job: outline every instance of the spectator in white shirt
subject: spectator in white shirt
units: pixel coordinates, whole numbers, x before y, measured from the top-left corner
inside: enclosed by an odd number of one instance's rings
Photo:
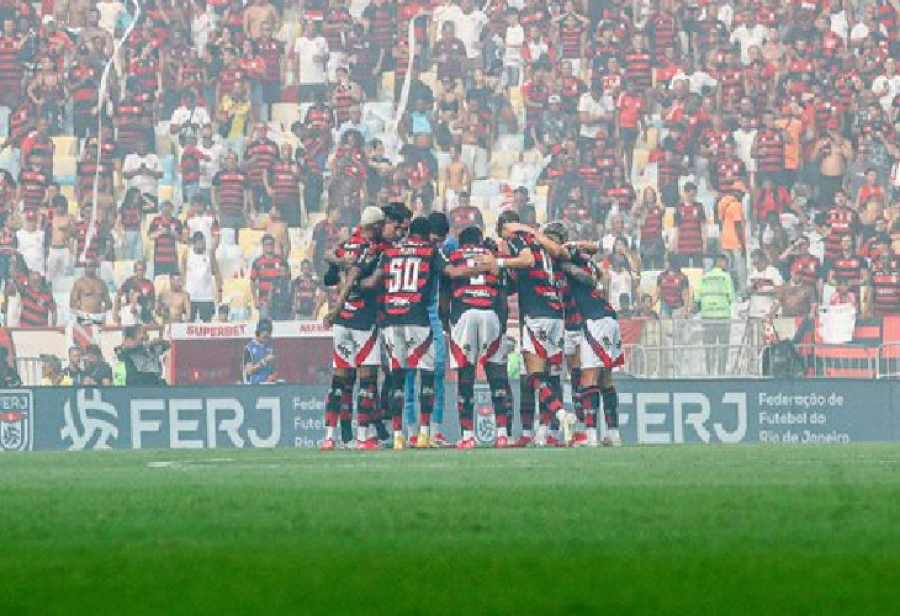
[[[129,154],[125,158],[122,171],[122,176],[127,181],[126,188],[136,187],[145,198],[151,202],[154,207],[158,205],[158,181],[163,175],[157,155],[149,151],[148,144],[143,140],[139,142],[137,152]]]
[[[26,213],[26,223],[25,227],[16,231],[16,240],[18,247],[18,251],[22,256],[26,266],[30,271],[38,272],[43,275],[45,271],[45,250],[44,246],[45,234],[43,230],[38,228],[38,219],[37,212],[32,210]]]
[[[461,0],[460,5],[460,14],[454,17],[452,21],[454,22],[456,35],[465,45],[468,59],[471,61],[478,59],[481,54],[481,34],[484,27],[488,22],[486,15],[480,10],[474,8],[473,0]]]
[[[734,29],[729,40],[732,44],[737,43],[741,49],[741,60],[744,65],[750,64],[749,49],[754,46],[761,47],[766,42],[768,35],[768,29],[763,25],[756,22],[756,17],[752,10],[745,13],[745,20],[743,24]]]
[[[221,168],[226,149],[222,139],[215,133],[211,124],[207,124],[201,130],[201,138],[197,145],[198,149],[204,154],[206,158],[200,158],[200,173],[198,194],[203,195],[207,200],[211,200],[212,179]]]
[[[580,130],[580,137],[592,144],[596,138],[597,132],[603,128],[608,128],[613,118],[614,108],[614,100],[607,94],[603,94],[602,83],[594,81],[589,92],[584,93],[580,98],[577,109],[581,125]]]
[[[197,105],[195,92],[187,91],[182,98],[182,105],[175,110],[170,121],[170,134],[176,138],[175,142],[178,147],[178,153],[184,147],[189,137],[193,136],[199,141],[200,132],[202,127],[211,124],[211,116],[205,107]]]
[[[525,31],[519,22],[519,13],[514,9],[509,9],[507,16],[508,20],[504,43],[503,63],[508,77],[509,84],[514,87],[520,85],[521,74],[523,63],[521,49],[525,41]]]
[[[784,281],[778,269],[771,265],[764,251],[756,248],[751,255],[753,267],[748,276],[748,286],[747,293],[749,297],[749,317],[754,318],[763,318],[770,314],[776,297],[777,288],[783,286]]]
[[[296,40],[294,47],[295,60],[294,65],[294,71],[298,88],[298,94],[301,101],[306,102],[311,102],[325,96],[327,92],[327,70],[329,55],[329,47],[327,41],[321,34],[321,22],[308,22],[304,25],[302,36]]]
[[[684,68],[676,73],[671,80],[670,84],[670,88],[674,90],[676,81],[687,81],[689,90],[693,94],[703,95],[703,88],[707,88],[711,90],[715,89],[719,82],[708,73],[702,70],[696,70],[695,64],[692,57],[686,57],[684,64]]]

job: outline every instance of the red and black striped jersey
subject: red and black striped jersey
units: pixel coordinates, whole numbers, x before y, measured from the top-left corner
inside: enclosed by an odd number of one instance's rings
[[[258,41],[258,49],[259,57],[262,58],[265,64],[265,71],[261,81],[277,83],[281,81],[281,63],[285,53],[285,45],[280,41],[273,39],[266,41]]]
[[[261,297],[263,293],[267,296],[275,290],[278,284],[290,279],[290,269],[286,260],[281,255],[273,255],[271,256],[261,255],[254,260],[251,268],[250,279],[257,282]]]
[[[632,185],[626,182],[616,185],[611,185],[606,188],[606,196],[614,201],[618,206],[619,212],[630,212],[634,204],[636,198],[636,194]]]
[[[702,229],[706,222],[706,216],[704,208],[700,203],[695,202],[690,204],[681,203],[675,210],[675,220],[678,232],[676,252],[680,254],[695,254],[703,252]]]
[[[365,289],[356,284],[350,292],[345,302],[341,307],[334,323],[352,329],[367,330],[374,326],[379,315],[379,295],[377,289]],[[360,269],[360,279],[366,278],[372,274],[378,266],[380,256],[384,247],[362,237],[358,228],[350,238],[334,251],[338,259],[343,259],[349,256],[354,257]]]
[[[91,111],[98,103],[99,98],[98,93],[100,74],[97,68],[91,64],[74,61],[69,70],[69,80],[71,84],[71,96],[73,103],[73,114],[84,119],[90,117]]]
[[[562,299],[556,284],[553,260],[531,234],[515,233],[507,242],[510,252],[514,257],[519,255],[527,249],[531,251],[534,257],[534,265],[530,268],[517,270],[517,285],[520,311],[523,315],[533,318],[551,318],[562,319],[564,316]]]
[[[606,318],[617,318],[616,312],[610,305],[598,285],[601,280],[601,274],[597,264],[582,254],[575,254],[571,264],[592,278],[594,282],[590,284],[571,275],[567,275],[567,285],[580,318],[584,321],[598,320]]]
[[[453,279],[451,283],[451,320],[456,321],[465,312],[470,309],[499,311],[500,307],[502,285],[499,275],[484,273],[476,276]],[[492,254],[486,248],[479,246],[466,246],[453,251],[448,258],[450,265],[458,267],[475,266],[474,258]]]
[[[177,250],[178,238],[182,237],[182,222],[176,218],[171,217],[157,216],[151,222],[149,228],[149,235],[158,231],[163,230],[168,232],[156,238],[154,242],[154,261],[157,263],[173,263],[177,262]]]
[[[640,232],[640,236],[642,245],[653,245],[662,242],[662,235],[664,223],[664,217],[665,211],[659,204],[655,204],[646,211]]]
[[[11,37],[2,37],[0,40],[0,86],[6,90],[19,91],[22,85],[22,79],[24,71],[24,64],[20,61],[19,56],[18,41]]]
[[[818,258],[812,255],[806,255],[794,259],[791,268],[792,273],[798,273],[803,283],[809,285],[815,288],[821,277],[821,263]]]
[[[562,21],[559,26],[559,40],[562,52],[561,59],[581,59],[585,54],[583,43],[583,38],[588,26],[573,16]]]
[[[872,267],[871,280],[873,295],[872,309],[874,314],[880,316],[900,314],[900,259],[893,257],[890,263],[885,264],[881,259]]]
[[[467,206],[460,206],[452,209],[449,213],[449,217],[452,229],[457,232],[468,227],[473,226],[483,227],[483,220],[481,212],[477,206],[469,205]]]
[[[353,23],[353,19],[346,6],[336,6],[332,5],[327,8],[323,22],[323,36],[328,44],[328,48],[332,52],[344,51],[347,46],[348,38]]]
[[[825,225],[829,231],[825,239],[825,259],[832,259],[840,255],[841,249],[841,242],[843,237],[848,235],[852,236],[856,234],[859,228],[860,222],[858,214],[851,208],[844,206],[837,206],[830,209],[826,215]]]
[[[411,237],[396,246],[387,247],[382,254],[381,267],[384,275],[382,279],[382,294],[384,310],[384,324],[389,325],[415,325],[430,326],[428,310],[436,278],[443,270],[445,259],[433,244],[418,237]]]
[[[862,283],[863,277],[863,273],[866,268],[866,263],[864,259],[858,256],[847,257],[843,256],[838,256],[831,261],[831,268],[834,274],[835,282],[845,282],[852,288],[859,287]]]
[[[272,202],[280,207],[288,206],[294,208],[299,207],[300,197],[301,170],[299,164],[289,161],[279,161],[274,164],[269,173],[269,184],[273,191]]]
[[[658,276],[657,281],[659,289],[659,298],[663,304],[672,309],[678,309],[684,307],[684,292],[689,286],[689,282],[686,276],[681,272],[664,271]]]
[[[218,206],[223,214],[238,215],[243,213],[245,205],[245,194],[249,187],[247,174],[237,169],[233,170],[222,169],[213,177],[212,184],[217,190],[217,196]]]
[[[49,317],[52,310],[55,310],[56,304],[53,295],[52,290],[47,287],[43,289],[35,289],[30,283],[24,285],[20,288],[21,298],[21,304],[20,325],[24,327],[47,327],[49,324]]]
[[[292,301],[294,308],[295,316],[304,317],[313,317],[319,288],[319,280],[314,274],[298,276],[292,283]]]
[[[279,149],[277,144],[273,141],[269,139],[255,140],[251,142],[246,146],[244,156],[244,162],[250,182],[251,186],[261,186],[264,182],[264,176],[270,172],[272,166],[279,158]]]
[[[39,209],[43,201],[46,191],[50,184],[52,178],[39,171],[23,170],[20,175],[19,182],[22,192],[22,196],[23,208],[25,212],[36,211]]]
[[[762,129],[758,131],[756,139],[756,157],[758,164],[758,170],[763,173],[777,173],[782,171],[784,166],[785,140],[781,132],[777,130]]]

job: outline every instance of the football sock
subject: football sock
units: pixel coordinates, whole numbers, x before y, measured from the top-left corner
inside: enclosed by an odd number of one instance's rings
[[[366,374],[360,378],[359,391],[357,407],[357,416],[359,431],[363,435],[372,421],[375,411],[377,392],[377,376],[373,374]]]
[[[427,433],[430,426],[435,399],[435,373],[432,371],[423,371],[421,373],[420,404],[420,412],[419,421],[420,431]]]
[[[573,409],[579,422],[584,420],[584,413],[582,396],[581,377],[581,372],[580,368],[571,368],[571,381],[572,393]]]
[[[556,395],[551,384],[550,377],[546,372],[529,375],[527,379],[532,389],[537,392],[538,396],[541,424],[546,426],[550,424],[555,417],[556,413],[562,406],[561,401]]]
[[[332,437],[333,437],[334,429],[337,425],[341,407],[341,402],[343,395],[345,380],[343,376],[333,375],[332,380],[331,387],[326,397],[325,412],[325,422],[326,428],[331,428]]]
[[[596,428],[598,414],[600,406],[601,395],[599,387],[595,386],[588,386],[583,388],[582,395],[582,403],[584,415],[585,427],[589,429]]]
[[[618,415],[617,411],[618,405],[618,393],[614,386],[601,389],[604,413],[606,425],[609,429],[618,429]]]
[[[531,375],[520,379],[520,416],[523,432],[523,436],[532,437],[534,426],[535,402],[535,390],[532,384]]]
[[[512,410],[512,398],[506,366],[502,365],[487,363],[485,368],[491,392],[492,404],[494,411],[496,424],[499,431],[503,430],[501,435],[506,436],[507,429],[511,420]]]
[[[461,430],[473,430],[474,410],[474,390],[476,371],[475,366],[465,366],[458,369],[458,397],[457,401]]]

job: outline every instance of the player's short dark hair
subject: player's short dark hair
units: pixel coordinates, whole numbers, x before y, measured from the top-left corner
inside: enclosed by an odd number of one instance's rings
[[[449,234],[450,226],[447,216],[442,212],[432,212],[428,217],[429,222],[431,225],[431,233],[440,237],[445,237]]]
[[[59,209],[61,207],[68,208],[68,202],[67,198],[63,195],[56,195],[52,200],[52,204],[53,208]]]
[[[473,246],[482,245],[484,240],[482,231],[479,227],[471,226],[462,230],[459,235],[459,244],[462,246]]]
[[[431,233],[431,225],[427,217],[416,217],[411,222],[409,230],[409,235],[412,236],[427,239]]]
[[[259,320],[256,329],[256,335],[258,336],[264,333],[273,333],[273,322],[269,319],[264,318]]]
[[[521,221],[519,214],[513,210],[505,210],[498,216],[497,223],[497,231],[498,235],[501,232],[504,225],[510,223],[517,223]]]

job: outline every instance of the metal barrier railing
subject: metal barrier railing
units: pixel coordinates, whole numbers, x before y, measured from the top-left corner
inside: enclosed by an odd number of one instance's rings
[[[900,379],[900,342],[882,344],[879,350],[877,370],[877,377],[881,379]]]
[[[39,386],[42,378],[42,361],[38,358],[16,358],[16,368],[23,385],[28,386]]]

